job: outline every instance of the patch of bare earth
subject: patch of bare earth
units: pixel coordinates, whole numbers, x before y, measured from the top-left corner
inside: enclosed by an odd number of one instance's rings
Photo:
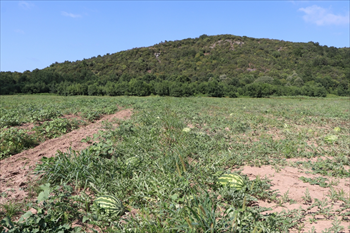
[[[288,197],[296,202],[294,204],[286,203],[279,204],[271,202],[259,201],[258,206],[272,208],[272,211],[267,211],[267,213],[275,212],[279,212],[297,209],[307,210],[306,217],[303,222],[305,224],[302,232],[308,232],[314,227],[318,233],[326,229],[332,227],[333,218],[327,219],[324,215],[315,215],[316,222],[312,223],[309,220],[314,212],[316,214],[317,206],[307,211],[311,204],[314,203],[315,199],[322,200],[328,199],[328,205],[324,208],[332,206],[334,211],[341,208],[341,201],[331,201],[329,196],[330,188],[324,188],[317,185],[312,185],[309,183],[305,183],[299,179],[302,176],[309,178],[321,177],[319,175],[307,174],[297,168],[289,167],[284,167],[277,171],[274,167],[270,166],[253,167],[245,166],[242,173],[246,175],[251,179],[254,179],[258,176],[262,178],[266,177],[271,180],[273,190],[278,190],[279,194],[277,198],[282,200],[282,196],[288,192]],[[333,186],[334,190],[338,191],[343,190],[347,198],[350,194],[349,188],[350,184],[350,179],[334,179],[338,184]],[[307,189],[312,199],[312,203],[306,203],[303,198],[305,195]],[[348,232],[349,222],[341,222],[341,226],[344,226],[344,232]],[[333,178],[327,177],[331,182]],[[339,220],[341,217],[337,216]]]
[[[28,194],[26,190],[28,183],[36,177],[32,172],[36,165],[42,157],[51,157],[55,156],[58,150],[64,152],[71,148],[74,150],[82,150],[90,145],[80,141],[87,136],[91,137],[98,132],[102,125],[102,121],[111,121],[114,119],[126,119],[130,118],[133,110],[127,109],[126,110],[122,110],[114,114],[104,116],[99,120],[93,123],[56,138],[45,141],[36,147],[22,152],[0,161],[0,193],[4,192],[8,193],[6,197],[0,195],[0,203],[5,203],[9,200],[17,201],[19,202],[25,200]]]
[[[34,124],[32,123],[25,123],[19,126],[16,126],[16,128],[24,130],[29,130],[33,128],[34,126]]]

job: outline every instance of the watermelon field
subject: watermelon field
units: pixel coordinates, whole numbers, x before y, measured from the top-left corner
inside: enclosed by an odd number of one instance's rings
[[[222,232],[350,232],[350,114],[348,97],[328,98],[294,97],[259,98],[218,98],[196,97],[181,98],[152,96],[148,97],[105,97],[34,95],[0,96],[0,232]]]

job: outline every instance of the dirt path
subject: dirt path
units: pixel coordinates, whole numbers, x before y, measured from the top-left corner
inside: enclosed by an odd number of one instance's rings
[[[42,143],[36,147],[22,152],[0,161],[0,194],[6,191],[7,195],[0,195],[0,204],[5,203],[9,200],[21,202],[27,197],[27,191],[25,191],[30,181],[35,177],[32,173],[35,167],[35,166],[42,157],[52,157],[56,155],[57,150],[64,152],[71,147],[73,150],[81,150],[89,146],[88,144],[80,141],[88,136],[92,137],[100,129],[102,121],[110,121],[115,118],[120,119],[128,119],[132,114],[132,110],[126,109],[127,110],[122,110],[114,114],[103,116],[100,120],[71,132],[60,137],[48,140]]]

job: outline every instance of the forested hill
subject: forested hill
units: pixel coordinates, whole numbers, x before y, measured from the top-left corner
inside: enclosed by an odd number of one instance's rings
[[[165,41],[149,47],[135,48],[125,51],[71,62],[55,63],[44,69],[22,72],[0,72],[0,94],[53,92],[63,95],[78,95],[82,94],[97,95],[147,95],[152,94],[178,96],[186,96],[200,94],[211,96],[229,96],[234,97],[240,94],[258,97],[270,95],[297,95],[324,96],[328,93],[339,95],[349,95],[350,65],[350,48],[340,48],[321,46],[316,42],[298,43],[268,39],[259,39],[229,35],[223,35],[211,36],[203,35],[197,38],[192,38],[176,41]]]

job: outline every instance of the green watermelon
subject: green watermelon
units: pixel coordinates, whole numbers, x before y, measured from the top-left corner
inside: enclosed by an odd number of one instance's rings
[[[140,162],[140,158],[136,156],[132,157],[131,157],[126,160],[126,164],[129,165],[135,165]]]
[[[190,132],[191,130],[191,128],[185,128],[181,131],[186,132]]]
[[[225,174],[218,178],[219,183],[224,186],[227,185],[230,187],[232,187],[238,190],[240,190],[247,184],[244,181],[243,177],[237,174]]]
[[[106,213],[118,215],[122,215],[125,211],[124,207],[122,203],[119,199],[112,195],[104,195],[96,198],[95,201],[94,201],[99,208],[104,210]]]
[[[341,131],[340,127],[335,127],[334,130],[334,132],[340,132]]]
[[[327,135],[329,136],[325,136],[324,140],[328,143],[333,143],[337,141],[338,139],[339,138],[335,135]]]

